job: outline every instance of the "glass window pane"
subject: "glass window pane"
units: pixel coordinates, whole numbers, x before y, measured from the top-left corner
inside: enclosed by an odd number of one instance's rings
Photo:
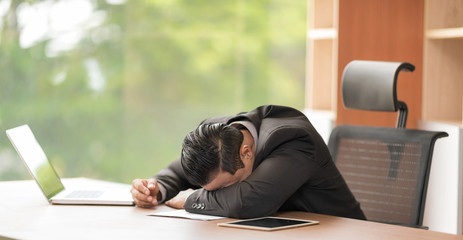
[[[233,114],[267,104],[289,105],[301,109],[304,103],[306,1],[261,0],[257,1],[162,0],[138,1],[110,0],[68,0],[22,1],[0,0],[0,125],[3,130],[26,123],[30,125],[51,162],[62,177],[86,177],[128,182],[135,178],[150,177],[180,155],[182,140],[186,133],[194,129],[200,121],[211,116]],[[28,174],[5,135],[0,135],[0,180],[29,178]]]

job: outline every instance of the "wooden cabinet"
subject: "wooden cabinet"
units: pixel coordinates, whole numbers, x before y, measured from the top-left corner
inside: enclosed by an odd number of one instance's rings
[[[398,99],[407,103],[409,110],[407,127],[449,132],[450,137],[437,140],[432,164],[424,222],[431,230],[461,234],[463,227],[463,0],[309,0],[309,18],[307,44],[307,65],[306,104],[309,117],[326,140],[333,126],[341,124],[374,125],[394,127],[397,114],[350,110],[343,107],[340,88],[343,69],[352,60],[404,61],[412,63],[417,68],[411,73],[400,73],[398,80]]]
[[[423,74],[423,91],[422,118],[418,127],[429,130],[444,131],[449,132],[449,137],[437,141],[435,148],[430,176],[424,223],[440,231],[452,233],[462,234],[463,222],[463,109],[463,0],[425,0],[425,19]]]
[[[306,88],[306,113],[323,138],[327,142],[332,129],[334,126],[337,98],[338,64],[338,4],[338,0],[308,0],[308,26],[307,33]]]
[[[336,111],[336,106],[337,66],[337,38],[338,32],[337,28],[338,4],[338,0],[310,0],[308,4],[309,12],[309,18],[307,40],[307,76],[306,87],[307,91],[306,98],[306,106],[311,109],[315,110],[330,111]]]
[[[408,111],[407,128],[416,128],[418,120],[421,116],[422,87],[423,25],[424,5],[423,0],[386,0],[345,0],[339,2],[338,45],[338,81],[336,119],[336,124],[347,124],[377,126],[396,127],[397,113],[393,112],[379,112],[352,110],[344,108],[340,88],[344,68],[351,60],[371,60],[386,61],[409,62],[416,67],[414,72],[403,72],[398,75],[397,86],[397,98],[408,105]]]
[[[440,121],[462,126],[463,112],[463,0],[425,0],[425,28],[423,90],[423,120]]]

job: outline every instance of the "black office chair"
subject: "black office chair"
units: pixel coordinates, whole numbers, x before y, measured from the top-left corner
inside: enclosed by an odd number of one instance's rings
[[[368,220],[373,221],[418,227],[422,227],[423,215],[432,156],[435,141],[439,138],[448,136],[447,132],[435,132],[405,128],[407,117],[407,107],[405,103],[397,100],[396,87],[397,77],[400,71],[414,71],[414,66],[408,63],[369,61],[352,61],[345,67],[342,82],[342,94],[344,107],[363,110],[399,112],[397,128],[342,125],[335,127],[330,136],[328,147],[336,164],[354,195],[359,202]]]

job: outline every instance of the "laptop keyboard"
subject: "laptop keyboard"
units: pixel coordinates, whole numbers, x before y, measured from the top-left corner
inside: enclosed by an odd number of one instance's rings
[[[103,195],[103,191],[74,191],[72,192],[65,197],[67,198],[98,198],[102,193]]]

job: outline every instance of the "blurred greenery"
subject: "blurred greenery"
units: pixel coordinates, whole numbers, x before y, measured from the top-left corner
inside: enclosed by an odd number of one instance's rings
[[[150,177],[179,156],[182,138],[202,120],[210,116],[235,114],[265,104],[280,104],[302,109],[304,105],[305,45],[307,4],[305,0],[284,1],[280,0],[134,0],[130,1],[102,0],[48,0],[44,1],[22,0],[0,0],[0,127],[1,131],[24,124],[29,124],[50,160],[61,177],[76,177],[81,176],[129,183],[132,179]],[[0,180],[30,179],[28,173],[5,135],[0,133]],[[80,22],[66,27],[60,16],[72,23],[72,16],[80,16]],[[44,20],[44,25],[42,33],[39,24]]]

